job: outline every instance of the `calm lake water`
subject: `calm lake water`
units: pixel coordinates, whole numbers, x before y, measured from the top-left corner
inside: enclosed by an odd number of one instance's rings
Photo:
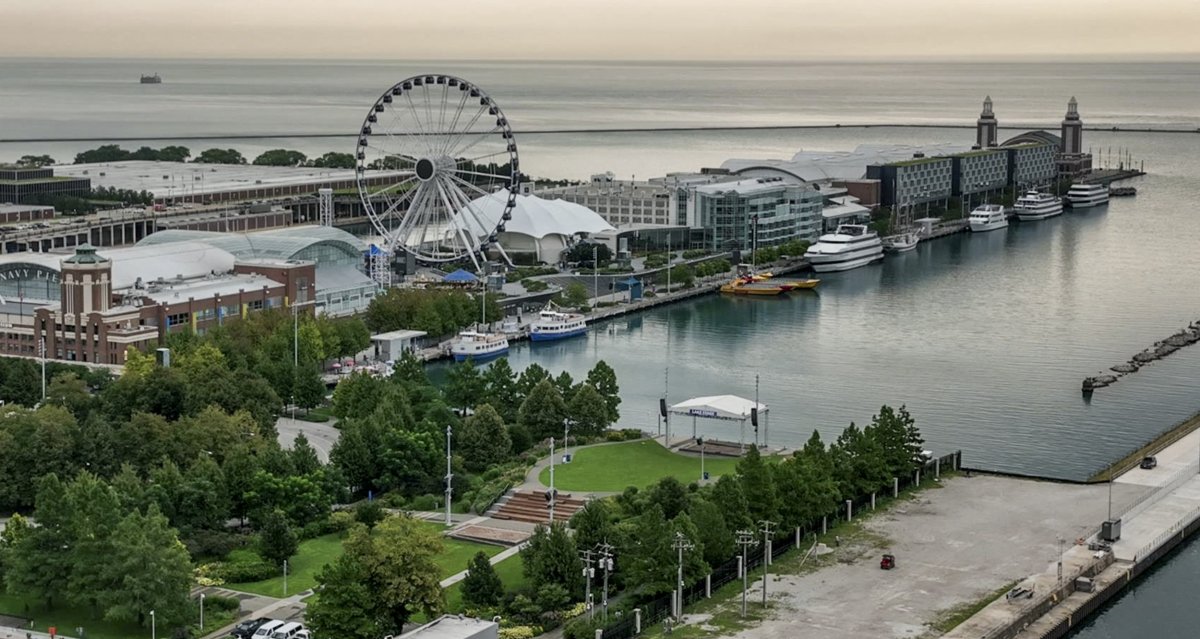
[[[1101,153],[1124,146],[1147,165],[1136,199],[1116,199],[1107,207],[980,235],[961,235],[924,244],[912,253],[849,273],[825,275],[818,291],[774,300],[744,300],[713,296],[597,325],[589,336],[562,343],[516,346],[510,359],[517,370],[533,362],[580,377],[601,358],[616,369],[622,389],[624,423],[654,429],[657,398],[733,393],[759,397],[771,407],[771,443],[797,445],[815,429],[830,440],[850,421],[866,422],[881,404],[908,404],[935,452],[963,449],[967,464],[997,470],[1080,480],[1200,408],[1200,346],[1186,349],[1082,401],[1081,377],[1109,367],[1200,317],[1200,221],[1200,134],[1086,133],[1083,144]],[[1088,125],[1200,128],[1200,64],[595,64],[62,60],[0,60],[0,138],[338,133],[355,131],[377,94],[415,72],[453,72],[480,84],[494,96],[517,131],[570,128],[896,123],[973,124],[984,94],[992,95],[1001,125],[1056,126],[1073,94]],[[974,132],[965,130],[873,128],[836,130],[633,133],[518,134],[523,170],[537,176],[580,178],[602,171],[642,177],[714,166],[731,157],[785,158],[802,149],[848,150],[861,143],[970,142]],[[1191,636],[1193,595],[1200,587],[1200,551],[1194,541],[1095,619],[1079,637]],[[352,137],[324,139],[219,140],[183,143],[194,149],[235,146],[251,157],[268,148],[295,148],[311,154],[353,148]],[[99,142],[0,145],[0,160],[47,152],[64,161]],[[700,424],[702,434],[736,439],[728,427]],[[163,85],[138,85],[139,73],[161,73]]]

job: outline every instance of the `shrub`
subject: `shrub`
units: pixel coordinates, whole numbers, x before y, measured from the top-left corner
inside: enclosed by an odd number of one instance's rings
[[[359,503],[354,510],[354,519],[371,529],[388,515],[377,501],[372,500]]]
[[[343,532],[349,529],[355,522],[355,515],[348,511],[339,511],[331,514],[329,518],[329,525],[338,532]]]
[[[439,498],[431,494],[427,494],[412,498],[409,509],[417,511],[429,511],[436,510],[439,506]]]
[[[538,280],[527,280],[522,282],[522,284],[526,291],[532,293],[542,292],[548,290],[549,286],[546,282]]]
[[[205,606],[206,610],[219,611],[240,611],[240,601],[237,597],[218,595],[206,595],[205,600]]]
[[[251,582],[260,581],[271,578],[280,573],[281,568],[274,565],[254,554],[252,557],[243,557],[236,560],[214,564],[214,576],[228,583]]]
[[[224,531],[196,530],[182,540],[191,556],[197,558],[225,559],[234,550],[246,547],[251,540],[248,536],[236,533]]]
[[[535,626],[520,625],[522,626],[515,626],[499,629],[499,639],[530,639],[542,633],[542,628]]]

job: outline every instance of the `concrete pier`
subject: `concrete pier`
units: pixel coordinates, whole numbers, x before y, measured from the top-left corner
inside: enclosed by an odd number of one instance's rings
[[[1200,527],[1200,430],[1182,438],[1157,454],[1158,467],[1152,469],[1132,468],[1115,479],[1112,486],[1124,492],[1141,487],[1150,490],[1128,505],[1113,511],[1113,518],[1121,519],[1121,536],[1107,549],[1097,549],[1098,530],[1083,540],[1065,540],[1060,580],[1057,558],[1042,572],[1030,576],[1015,586],[1020,598],[999,598],[943,637],[959,639],[1054,639],[1062,637],[1156,562]],[[1076,577],[1091,579],[1090,589],[1077,582]]]

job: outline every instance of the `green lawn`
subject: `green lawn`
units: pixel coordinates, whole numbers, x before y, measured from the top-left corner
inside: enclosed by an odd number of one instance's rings
[[[700,459],[667,451],[660,444],[647,440],[579,449],[571,464],[555,464],[555,488],[562,491],[619,492],[629,486],[646,487],[667,476],[674,476],[685,484],[701,479]],[[705,460],[705,469],[713,479],[723,474],[732,473],[736,465],[737,459],[709,456]],[[549,485],[549,468],[538,476],[542,484]]]
[[[299,543],[297,554],[289,561],[288,594],[295,594],[311,588],[316,584],[315,576],[327,564],[337,559],[342,554],[342,539],[335,533]],[[443,578],[465,570],[469,560],[476,552],[483,551],[490,557],[504,549],[498,546],[469,542],[447,538],[443,538],[444,551],[436,560]],[[274,597],[283,597],[283,580],[282,575],[258,582],[226,584],[231,589]],[[443,525],[431,522],[419,522],[424,526],[440,534],[445,529]],[[251,553],[251,550],[239,550],[234,553]]]
[[[288,595],[295,594],[311,588],[316,584],[315,576],[325,565],[335,560],[342,552],[342,540],[338,534],[331,534],[301,542],[296,553],[288,563]],[[226,584],[231,589],[273,597],[284,597],[282,573],[277,577],[257,582]],[[237,557],[237,553],[253,553],[253,550],[238,550],[231,554],[231,558]]]
[[[436,562],[441,569],[443,579],[466,569],[469,561],[477,552],[482,551],[490,557],[502,551],[504,547],[488,544],[482,544],[443,537],[444,552],[436,558]],[[440,534],[445,530],[445,526],[437,523],[424,521],[420,523]]]
[[[86,637],[93,639],[127,639],[150,636],[150,628],[141,628],[133,623],[118,623],[94,618],[90,611],[81,608],[59,607],[48,611],[38,603],[29,603],[28,608],[26,599],[14,595],[0,594],[0,613],[20,617],[33,618],[34,624],[32,628],[25,627],[21,630],[33,630],[47,633],[49,627],[55,627],[60,635],[64,634],[74,637],[79,636],[76,627],[82,627]],[[211,632],[231,622],[234,616],[233,611],[223,612],[208,611],[205,617],[205,630]],[[170,630],[160,625],[158,629],[159,636],[169,636]],[[194,633],[197,637],[205,633]]]

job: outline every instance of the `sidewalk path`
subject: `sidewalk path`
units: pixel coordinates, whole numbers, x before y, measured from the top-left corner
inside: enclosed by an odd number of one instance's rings
[[[524,548],[525,544],[521,544],[506,549],[495,555],[490,558],[489,563],[493,566],[504,560],[516,555]],[[465,578],[467,571],[465,570],[443,579],[440,584],[443,589],[461,581]]]

